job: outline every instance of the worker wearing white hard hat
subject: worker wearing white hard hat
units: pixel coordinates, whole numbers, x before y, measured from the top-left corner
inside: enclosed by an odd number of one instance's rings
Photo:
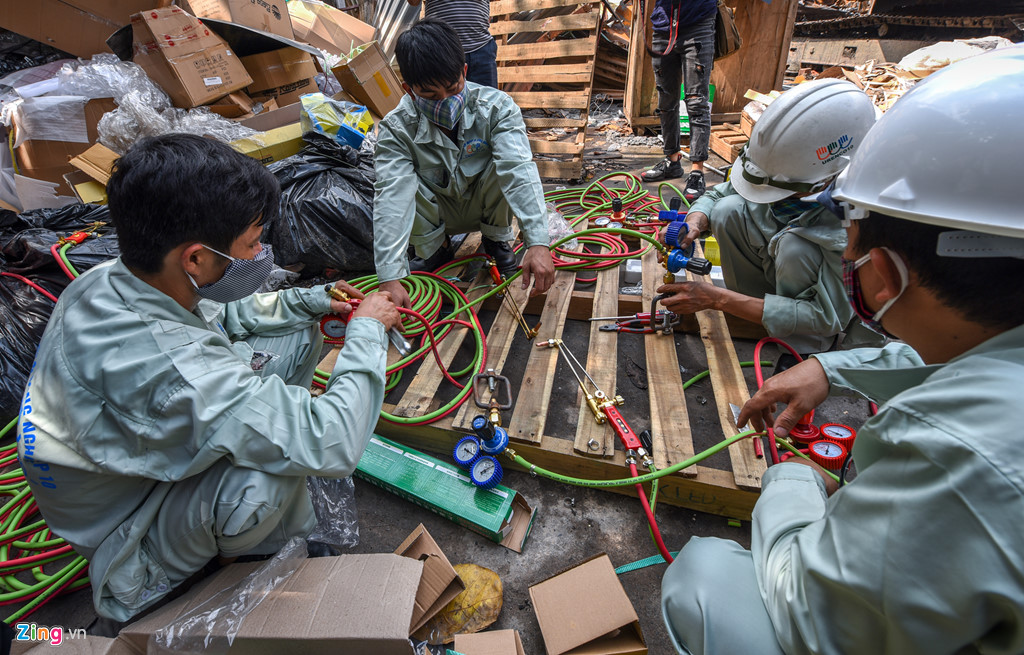
[[[864,92],[848,81],[826,79],[805,83],[783,93],[768,107],[754,127],[749,144],[732,166],[729,181],[714,187],[690,207],[686,220],[690,230],[683,244],[687,245],[704,231],[713,233],[719,244],[725,289],[703,282],[683,282],[665,285],[657,292],[671,294],[661,304],[680,314],[715,308],[762,325],[770,336],[782,338],[801,353],[821,352],[835,346],[841,333],[846,337],[846,345],[877,344],[882,339],[859,324],[843,295],[840,255],[847,243],[838,216],[819,203],[800,200],[824,189],[847,164],[877,117],[872,103]]]
[[[903,340],[883,347],[820,354],[769,380],[740,411],[737,423],[774,424],[775,435],[786,435],[800,417],[831,393],[856,393],[879,404],[879,411],[859,429],[852,451],[858,475],[841,487],[820,468],[795,458],[768,469],[753,514],[751,551],[725,540],[692,540],[665,573],[662,605],[670,634],[682,653],[1024,653],[1024,533],[1013,518],[1024,514],[1024,436],[1018,419],[1024,364],[1024,217],[1018,198],[1024,125],[1019,119],[1024,99],[1024,48],[1017,45],[956,63],[912,87],[873,128],[832,192],[844,212],[850,241],[844,254],[845,287],[852,307],[863,320]],[[770,411],[777,403],[787,408],[775,418]]]

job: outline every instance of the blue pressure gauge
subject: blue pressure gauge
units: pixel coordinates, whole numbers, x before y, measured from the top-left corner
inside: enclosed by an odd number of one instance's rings
[[[474,436],[470,435],[462,438],[456,445],[453,452],[453,458],[457,465],[468,470],[480,454],[481,449],[479,440]]]
[[[481,455],[472,465],[470,471],[470,476],[473,483],[479,487],[486,489],[492,488],[498,485],[502,479],[503,473],[501,465],[494,457],[487,455]]]

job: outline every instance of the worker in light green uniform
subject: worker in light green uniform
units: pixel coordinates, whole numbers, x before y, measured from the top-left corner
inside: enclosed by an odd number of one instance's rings
[[[888,653],[932,655],[1024,652],[1024,534],[1015,518],[1024,514],[1024,435],[1020,427],[1021,382],[1024,378],[1024,289],[1016,282],[1024,277],[1024,223],[1018,193],[1024,126],[1017,119],[1024,96],[1024,46],[998,50],[954,64],[917,85],[880,119],[832,192],[848,220],[849,245],[844,254],[844,285],[852,308],[867,325],[905,341],[881,347],[820,354],[769,380],[740,411],[738,424],[774,425],[775,436],[785,436],[799,419],[831,394],[855,393],[878,403],[880,411],[860,428],[852,449],[857,476],[841,487],[816,465],[795,457],[768,469],[753,513],[751,551],[723,539],[691,539],[664,574],[661,603],[669,633],[680,652],[781,654]],[[992,165],[965,175],[961,160],[947,153],[957,152]],[[786,409],[774,418],[771,409],[786,404]]]
[[[837,335],[845,334],[845,347],[880,343],[880,337],[861,326],[844,298],[840,257],[847,241],[838,217],[827,207],[800,198],[826,187],[844,167],[876,118],[870,99],[852,83],[832,79],[801,84],[774,100],[755,125],[747,150],[734,162],[729,182],[715,186],[693,204],[685,217],[690,230],[684,242],[687,246],[703,232],[713,233],[719,244],[725,289],[703,282],[682,282],[661,286],[657,292],[670,294],[661,304],[677,313],[716,309],[763,325],[769,335],[783,339],[801,353],[823,352],[837,343]]]
[[[387,294],[370,294],[348,323],[346,341],[325,394],[312,399],[308,388],[323,345],[317,323],[326,312],[351,312],[351,306],[329,298],[322,287],[252,295],[272,268],[272,253],[259,243],[264,224],[276,218],[280,193],[276,179],[257,162],[215,141],[188,135],[170,135],[141,141],[120,160],[108,186],[112,219],[117,226],[121,257],[87,271],[63,292],[41,341],[26,390],[18,430],[19,456],[30,488],[49,527],[89,560],[94,604],[99,615],[123,622],[155,602],[214,559],[276,552],[290,537],[305,537],[315,524],[305,476],[345,477],[353,471],[377,421],[383,397],[388,329],[399,317]]]
[[[411,273],[407,251],[411,244],[423,270],[432,270],[452,257],[446,245],[448,235],[480,231],[485,252],[495,259],[502,274],[514,273],[516,261],[509,243],[513,240],[512,215],[518,217],[526,252],[522,261],[523,289],[534,279],[533,295],[545,292],[554,280],[554,268],[548,245],[548,225],[543,190],[519,108],[507,93],[465,81],[465,57],[457,34],[447,24],[428,18],[401,35],[397,43],[396,54],[408,94],[381,122],[375,153],[374,249],[376,271],[381,289],[390,292],[398,306],[409,306],[407,290],[400,281]]]

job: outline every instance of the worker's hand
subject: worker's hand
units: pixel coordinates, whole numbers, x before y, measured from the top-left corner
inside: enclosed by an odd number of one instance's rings
[[[415,6],[419,6],[421,4],[421,0],[407,0],[408,4],[415,7]]]
[[[686,215],[685,220],[689,228],[688,232],[677,246],[684,249],[698,239],[701,233],[709,229],[709,220],[706,214],[699,212],[691,212]],[[659,240],[665,244],[665,235],[668,227],[667,225],[659,232]]]
[[[395,304],[392,300],[390,293],[385,290],[370,294],[363,299],[353,314],[354,318],[366,317],[376,319],[382,323],[387,331],[400,322],[401,317]]]
[[[343,281],[337,281],[334,286],[335,289],[348,295],[350,299],[362,299],[365,297],[363,293],[354,287]],[[349,314],[352,310],[352,304],[332,297],[331,302],[331,311],[338,314],[344,315]]]
[[[752,398],[743,405],[737,418],[737,426],[742,427],[749,421],[756,430],[763,430],[767,424],[773,426],[775,437],[785,437],[800,418],[819,405],[827,398],[830,386],[823,367],[816,359],[808,359],[781,373],[770,377]],[[778,403],[784,403],[788,406],[776,417],[772,419]]]
[[[522,261],[522,288],[526,289],[529,285],[532,276],[534,280],[534,288],[529,295],[534,296],[547,292],[553,282],[555,269],[550,250],[547,246],[537,245],[529,248]]]
[[[786,460],[786,463],[795,463],[809,466],[817,472],[824,482],[827,496],[834,494],[839,488],[838,482],[830,476],[828,472],[815,462],[799,457],[792,457]]]
[[[378,289],[382,292],[388,292],[395,305],[402,308],[411,309],[411,301],[407,291],[399,279],[380,283]]]
[[[709,283],[694,281],[688,281],[661,285],[655,292],[659,294],[671,294],[660,301],[665,308],[677,314],[689,314],[708,309],[715,309],[721,293],[721,289]]]

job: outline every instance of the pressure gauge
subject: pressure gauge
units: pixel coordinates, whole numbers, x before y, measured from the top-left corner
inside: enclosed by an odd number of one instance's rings
[[[825,423],[820,428],[822,438],[843,445],[848,451],[852,451],[852,446],[856,437],[856,432],[852,427],[837,423]]]
[[[832,471],[836,471],[840,469],[847,455],[847,451],[845,447],[840,444],[826,440],[820,440],[810,444],[808,454],[811,460],[826,469]]]
[[[500,463],[493,457],[486,455],[482,455],[473,463],[470,472],[470,476],[473,483],[481,488],[488,489],[492,488],[500,483],[503,473]]]
[[[456,444],[453,453],[453,458],[457,465],[468,470],[480,453],[480,441],[475,437],[470,435],[463,438]]]
[[[335,314],[329,314],[324,316],[320,323],[320,331],[329,339],[339,339],[344,337],[346,325],[347,321],[339,315]]]
[[[609,225],[610,221],[610,217],[599,217],[593,221],[595,226],[600,227],[604,227]]]
[[[612,228],[618,229],[623,227],[623,223],[618,221],[612,221],[607,224],[607,227]]]

